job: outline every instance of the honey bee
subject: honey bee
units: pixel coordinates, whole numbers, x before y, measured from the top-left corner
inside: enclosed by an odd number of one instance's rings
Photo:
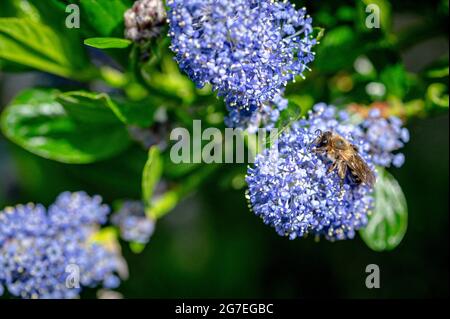
[[[359,154],[357,147],[338,134],[330,131],[321,132],[323,131],[317,129],[316,134],[318,135],[311,145],[314,146],[313,152],[320,154],[325,154],[332,162],[331,166],[328,169],[327,173],[337,170],[338,175],[341,180],[341,187],[348,172],[352,181],[359,185],[363,183],[369,186],[373,186],[375,182],[376,178],[374,174],[367,164]]]

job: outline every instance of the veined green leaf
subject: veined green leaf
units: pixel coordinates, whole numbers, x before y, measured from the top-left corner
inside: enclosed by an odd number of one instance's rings
[[[383,169],[379,169],[379,174],[378,179],[375,185],[375,207],[372,215],[370,216],[368,224],[364,229],[360,230],[360,234],[365,243],[372,249],[376,251],[382,251],[391,250],[398,246],[406,233],[407,225],[407,217],[408,211],[405,197],[400,186],[393,176]]]
[[[84,52],[79,50],[77,46],[73,46],[69,47],[62,36],[47,26],[43,24],[27,19],[9,18],[0,18],[0,60],[4,60],[16,64],[55,74],[64,77],[79,80],[83,80],[92,77],[94,71],[84,58]]]
[[[97,93],[81,91],[72,91],[70,92],[62,93],[57,96],[57,100],[64,108],[71,118],[87,123],[98,124],[105,123],[118,124],[120,121],[113,111],[117,107],[111,104],[114,104],[106,93]]]
[[[152,97],[148,97],[140,101],[131,101],[126,99],[122,97],[113,97],[112,99],[114,103],[111,106],[114,112],[119,119],[124,123],[128,125],[133,125],[145,128],[149,127],[153,124],[154,120],[154,114],[157,109],[163,103],[156,98]]]
[[[125,150],[130,144],[129,134],[121,122],[117,125],[110,123],[97,124],[79,121],[71,117],[60,103],[55,100],[59,92],[55,90],[45,90],[33,89],[21,93],[4,111],[1,118],[1,128],[6,137],[27,150],[42,157],[65,163],[75,163],[79,164],[96,162],[113,156]]]
[[[155,103],[158,102],[151,98],[140,101],[130,101],[122,97],[111,97],[106,93],[99,93],[83,91],[72,91],[59,94],[57,99],[63,106],[71,117],[83,122],[94,123],[111,123],[115,124],[121,122],[127,125],[134,125],[146,128],[150,126],[154,120],[154,114],[156,107]]]
[[[145,164],[142,176],[142,194],[143,200],[146,206],[152,205],[152,199],[154,190],[161,177],[163,170],[163,162],[160,156],[160,152],[158,146],[154,146],[150,148],[147,162]]]

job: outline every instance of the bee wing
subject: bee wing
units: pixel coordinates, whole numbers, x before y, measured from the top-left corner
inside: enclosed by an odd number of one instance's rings
[[[348,167],[349,167],[352,174],[363,183],[364,183],[370,186],[373,186],[376,180],[376,178],[374,174],[370,168],[366,163],[359,155],[360,154],[353,154],[351,158],[347,162]]]

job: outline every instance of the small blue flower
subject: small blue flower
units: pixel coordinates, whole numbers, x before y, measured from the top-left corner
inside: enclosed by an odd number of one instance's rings
[[[403,147],[410,139],[409,131],[403,127],[403,123],[399,118],[392,116],[386,119],[382,117],[380,111],[377,109],[372,109],[369,113],[368,117],[361,125],[365,132],[365,137],[371,146],[370,151],[373,157],[374,164],[385,167],[390,167],[392,163],[396,167],[401,167],[405,160],[404,155],[400,153],[395,154],[393,153]]]
[[[248,198],[252,209],[256,215],[261,217],[265,223],[275,228],[276,232],[282,236],[287,236],[291,239],[308,235],[322,236],[331,241],[345,239],[354,237],[356,231],[366,225],[368,215],[373,207],[372,188],[364,184],[357,185],[346,180],[342,188],[340,179],[336,172],[327,173],[330,163],[328,159],[311,151],[310,145],[317,136],[315,132],[319,129],[323,131],[329,130],[339,134],[358,147],[360,154],[370,167],[374,169],[369,152],[370,146],[364,138],[364,133],[360,127],[348,121],[349,116],[343,112],[337,113],[334,107],[323,104],[317,104],[309,114],[309,118],[293,123],[289,131],[282,133],[277,142],[257,156],[254,166],[249,168],[246,180],[248,184]]]
[[[90,197],[85,192],[71,193],[66,192],[60,195],[54,204],[47,210],[41,205],[30,204],[7,208],[0,212],[0,290],[2,294],[5,287],[12,295],[23,298],[77,298],[82,286],[93,287],[100,285],[118,284],[116,273],[123,273],[124,262],[118,251],[107,247],[91,240],[99,226],[106,221],[106,217],[109,212],[109,207],[102,205],[100,196]],[[79,271],[79,285],[69,286],[65,282],[69,275],[66,268],[75,265]]]
[[[119,211],[112,216],[112,223],[119,227],[121,236],[124,240],[144,244],[148,243],[149,240],[154,231],[155,225],[154,221],[146,216],[144,206],[141,201],[125,201]]]
[[[287,1],[278,2],[269,0],[170,0],[167,3],[169,7],[168,17],[170,28],[169,34],[172,39],[172,49],[175,53],[178,64],[200,88],[209,83],[219,96],[224,96],[229,114],[225,124],[231,127],[257,126],[273,122],[278,118],[279,112],[284,106],[277,103],[283,93],[285,85],[308,69],[307,65],[315,58],[311,49],[317,43],[312,37],[312,19],[306,13],[304,8],[298,10]]]

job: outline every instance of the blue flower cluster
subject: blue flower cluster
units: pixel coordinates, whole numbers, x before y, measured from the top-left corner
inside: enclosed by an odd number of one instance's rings
[[[361,129],[348,121],[349,117],[345,111],[337,113],[335,107],[329,107],[324,104],[317,104],[307,118],[293,124],[288,132],[282,133],[277,142],[257,156],[254,167],[249,168],[246,179],[249,188],[247,196],[254,213],[262,218],[265,223],[274,227],[279,235],[287,236],[291,239],[308,235],[323,236],[329,240],[340,240],[354,237],[355,231],[366,225],[368,214],[373,207],[372,189],[364,184],[358,185],[346,182],[341,188],[340,178],[335,171],[327,174],[327,170],[330,164],[328,159],[311,151],[310,146],[317,136],[316,130],[336,132],[358,147],[360,154],[373,169],[369,153],[370,145],[362,138],[363,134]]]
[[[256,126],[263,122],[272,122],[278,118],[279,111],[285,107],[286,103],[282,98],[285,85],[306,70],[308,65],[314,58],[314,54],[311,50],[316,41],[312,36],[312,19],[306,13],[304,8],[298,10],[287,1],[259,0],[169,0],[167,3],[170,9],[168,16],[170,27],[169,35],[172,39],[172,49],[180,66],[200,88],[209,83],[219,96],[224,97],[229,113],[226,124],[231,127],[241,127]]]
[[[77,298],[82,286],[89,287],[100,285],[107,288],[114,288],[119,285],[120,280],[117,274],[126,270],[126,265],[117,248],[112,245],[108,245],[92,240],[100,225],[104,223],[109,212],[108,206],[102,205],[100,196],[90,197],[83,192],[71,193],[66,192],[61,194],[53,205],[47,210],[41,205],[30,204],[7,208],[0,212],[0,295],[7,289],[10,294],[23,298]]]
[[[357,147],[360,155],[375,173],[375,165],[389,166],[391,162],[398,167],[404,160],[403,155],[391,153],[404,145],[409,139],[408,131],[402,127],[401,121],[393,117],[384,120],[377,111],[372,110],[366,120],[357,122],[345,111],[338,112],[335,107],[321,103],[315,105],[307,118],[293,123],[288,131],[282,133],[274,144],[256,157],[254,167],[249,167],[246,179],[248,186],[247,198],[254,213],[262,218],[265,223],[275,228],[278,234],[292,239],[308,235],[322,236],[331,241],[352,238],[357,230],[365,226],[374,203],[371,187],[364,184],[356,184],[347,178],[342,187],[340,178],[335,171],[327,173],[331,161],[325,156],[319,155],[311,151],[311,144],[317,136],[316,131],[331,131],[339,134]]]
[[[121,236],[125,241],[136,242],[142,244],[147,244],[154,231],[155,225],[154,221],[146,216],[144,206],[141,201],[125,201],[119,211],[112,216],[112,223],[119,227]]]
[[[375,164],[380,166],[387,167],[393,165],[396,167],[401,167],[405,160],[403,153],[393,153],[404,146],[409,140],[409,131],[401,125],[404,125],[399,118],[392,116],[387,119],[381,116],[381,112],[375,108],[370,111],[367,119],[361,124],[365,131],[365,137],[371,146],[371,153]]]

